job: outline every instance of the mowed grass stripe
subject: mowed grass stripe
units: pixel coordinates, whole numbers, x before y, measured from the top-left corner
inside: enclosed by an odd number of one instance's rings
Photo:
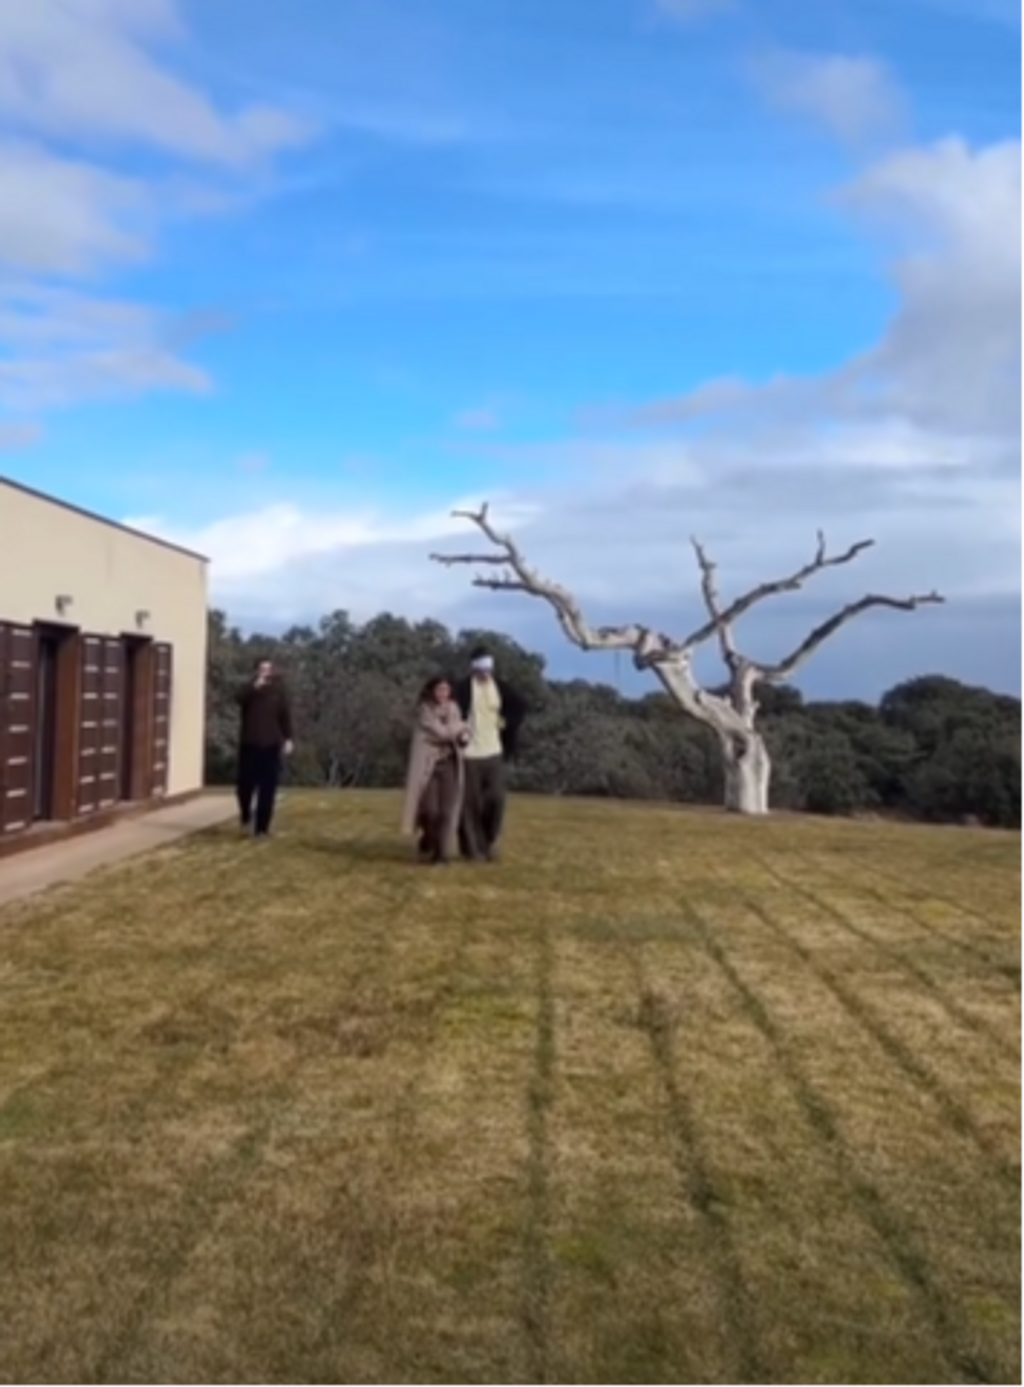
[[[1014,1193],[952,1111],[965,1111],[1002,1160],[1019,1154],[1019,1101],[1007,1047],[1020,999],[981,957],[924,931],[898,907],[919,881],[955,900],[968,858],[932,830],[778,819],[755,823],[655,806],[514,800],[505,862],[492,869],[421,870],[396,836],[394,794],[288,794],[277,842],[258,849],[224,830],[3,916],[1,1076],[27,1099],[0,1130],[0,1310],[11,1380],[262,1381],[946,1381],[1019,1379],[1019,1230]],[[994,834],[983,852],[987,925],[959,915],[954,926],[998,953],[1017,840]],[[843,876],[871,856],[902,865],[891,911]],[[879,938],[858,937],[805,894],[830,902]],[[982,1027],[948,1016],[934,990],[982,1017]]]
[[[854,1205],[887,1248],[892,1264],[902,1277],[907,1290],[912,1290],[931,1326],[931,1338],[945,1357],[946,1369],[953,1369],[961,1382],[986,1384],[1001,1380],[982,1357],[983,1349],[961,1320],[956,1302],[946,1297],[932,1275],[931,1268],[911,1235],[913,1229],[904,1212],[890,1206],[875,1182],[861,1170],[844,1131],[844,1125],[823,1091],[820,1075],[813,1074],[816,1064],[798,1057],[814,1054],[788,1032],[787,1025],[775,1016],[756,981],[751,984],[709,927],[705,934],[706,948],[732,984],[746,1012],[770,1042],[822,1150],[844,1179],[848,1201]]]
[[[1015,992],[990,970],[966,972],[954,949],[896,906],[881,907],[876,892],[847,887],[833,877],[834,861],[811,857],[801,860],[801,877],[788,877],[768,858],[759,856],[754,860],[760,876],[756,889],[763,900],[777,899],[788,913],[795,895],[814,929],[814,939],[831,940],[830,954],[855,960],[870,973],[890,979],[892,988],[901,989],[911,980],[915,985],[906,994],[932,1014],[938,1034],[956,1044],[964,1041],[977,1049],[987,1044],[986,1060],[1024,1062],[1024,1040],[1020,1002]],[[816,889],[803,885],[803,881],[817,882]],[[749,878],[748,893],[754,888]]]
[[[754,959],[768,989],[773,989],[779,1011],[811,1052],[836,1070],[825,1078],[831,1088],[848,1065],[853,1073],[869,1074],[876,1087],[886,1076],[876,1057],[865,1054],[860,1035],[875,1043],[906,1082],[892,1084],[892,1102],[929,1101],[942,1121],[961,1165],[969,1159],[973,1177],[987,1170],[1017,1204],[1019,1195],[1019,1124],[1007,1129],[1005,1120],[1019,1092],[1019,1079],[1000,1058],[969,1044],[970,1034],[943,1047],[941,1024],[929,999],[899,991],[890,969],[859,969],[854,983],[842,971],[851,957],[839,934],[817,915],[790,907],[786,926],[778,918],[783,902],[778,894],[766,905],[740,897],[748,922],[745,930],[740,921],[729,933],[730,942],[749,944],[741,956]],[[779,975],[801,963],[843,1011],[824,1006],[820,989],[805,985],[790,989],[778,988]],[[792,953],[789,959],[770,950],[772,937]],[[965,1141],[975,1146],[974,1156],[957,1148]],[[892,1006],[893,994],[900,996],[901,1006]],[[855,1096],[859,1088],[853,1082],[848,1092]],[[992,1112],[985,1110],[990,1095]]]
[[[959,1312],[958,1302],[945,1283],[959,1281],[959,1265],[947,1276],[943,1274],[951,1248],[936,1245],[931,1199],[921,1195],[921,1182],[929,1176],[930,1161],[922,1160],[912,1185],[893,1188],[885,1160],[879,1161],[881,1131],[887,1116],[898,1112],[916,1136],[920,1118],[890,1074],[870,1069],[839,1024],[807,1022],[808,1012],[828,1012],[828,1002],[819,996],[815,1004],[805,972],[795,988],[786,985],[784,965],[766,958],[763,941],[738,941],[734,930],[728,940],[694,907],[687,905],[687,913],[701,930],[704,945],[733,986],[743,1008],[773,1046],[777,1060],[800,1103],[826,1157],[834,1162],[850,1198],[886,1245],[893,1263],[913,1290],[949,1365],[970,1381],[997,1382],[999,1370]],[[965,1229],[949,1225],[955,1220],[947,1215],[946,1230],[962,1235]],[[870,1077],[844,1086],[841,1079],[862,1074]],[[929,1245],[941,1254],[933,1264],[924,1248]]]
[[[267,1371],[286,1379],[291,1361],[278,1353],[280,1309],[301,1286],[309,1287],[300,1317],[304,1357],[315,1380],[330,1380],[340,1353],[361,1380],[433,1380],[449,1371],[466,1380],[500,1361],[521,1378],[515,1338],[523,1164],[521,1112],[515,1132],[492,1122],[513,1108],[514,1080],[483,1071],[496,1058],[507,1071],[508,1050],[467,1053],[466,1038],[474,1035],[499,978],[503,1007],[510,1004],[510,942],[474,928],[468,915],[450,916],[444,891],[417,872],[409,875],[420,895],[416,908],[366,919],[355,940],[388,938],[388,968],[363,972],[345,994],[289,1015],[306,1036],[306,1084],[277,1124],[258,1178],[223,1214],[172,1291],[161,1320],[130,1366],[135,1381],[216,1357],[219,1380],[252,1380]],[[362,871],[369,872],[388,845],[368,836],[356,848]],[[339,1254],[328,1276],[317,1282],[309,1267],[333,1247]],[[487,1256],[480,1267],[471,1236],[488,1228]],[[245,1276],[232,1275],[239,1249],[249,1247]],[[504,1244],[505,1275],[500,1277],[494,1254]],[[327,1044],[336,1025],[344,1054]],[[322,976],[330,976],[330,959],[317,959]],[[507,1352],[497,1354],[500,1326]],[[238,1337],[234,1325],[256,1326]]]
[[[927,1372],[940,1381],[946,1366],[917,1293],[901,1274],[888,1241],[851,1199],[845,1172],[819,1151],[820,1132],[816,1112],[809,1112],[809,1091],[780,1060],[775,1037],[748,1008],[738,1005],[734,976],[706,946],[703,926],[681,923],[680,934],[691,941],[685,951],[654,941],[643,946],[671,1036],[676,1083],[690,1094],[692,1126],[704,1157],[705,1199],[729,1237],[756,1337],[759,1374],[745,1380],[773,1380],[783,1362],[791,1381],[858,1381],[857,1365],[869,1360],[888,1362],[894,1381],[904,1372]],[[727,933],[732,925],[719,919],[715,930]]]
[[[278,937],[282,896],[266,894],[265,878],[252,875],[245,852],[273,852],[215,832],[122,870],[102,874],[81,891],[80,935],[75,941],[84,971],[68,985],[75,1044],[60,1073],[22,1095],[36,1110],[35,1128],[52,1141],[36,1158],[55,1167],[39,1207],[13,1193],[0,1203],[23,1226],[47,1218],[52,1189],[82,1191],[82,1206],[67,1232],[81,1235],[62,1250],[65,1269],[58,1292],[77,1289],[91,1302],[102,1292],[106,1314],[86,1320],[97,1331],[89,1377],[110,1381],[220,1207],[231,1200],[259,1163],[260,1155],[290,1096],[288,1081],[302,1060],[294,1053],[282,1071],[279,1054],[269,1068],[259,1061],[275,996],[266,984],[278,961],[267,961],[264,936]],[[91,1251],[90,1226],[106,1226],[124,1264],[77,1277],[68,1263]],[[19,932],[13,952],[33,959],[45,945],[45,920],[34,930]],[[69,948],[61,903],[47,902],[50,919],[58,955]],[[63,1340],[45,1329],[35,1350],[43,1357],[42,1378],[57,1381],[49,1354]],[[240,962],[248,971],[242,991],[248,1010],[232,1010],[228,993]],[[33,1320],[39,1289],[25,1267],[20,1300]],[[153,966],[154,947],[162,990],[139,988],[139,970]],[[387,973],[386,933],[369,937],[379,972]],[[48,1007],[42,1024],[58,1033],[69,1019],[59,1004]],[[3,1316],[13,1339],[25,1350],[34,1348],[15,1317]],[[166,919],[161,889],[169,883],[176,888],[177,917]],[[304,925],[310,939],[324,928],[316,913]],[[236,1061],[225,1074],[225,1056],[233,1039]],[[33,1239],[16,1228],[10,1245]],[[141,1238],[130,1237],[132,1217],[139,1220]],[[230,911],[231,932],[218,927]],[[74,1303],[60,1313],[76,1318]],[[177,958],[166,942],[175,936]],[[122,1222],[128,1238],[115,1236]]]
[[[744,966],[765,947],[764,931],[750,933],[741,928],[744,917],[734,878],[748,879],[749,853],[737,853],[741,872],[724,867],[722,853],[712,854],[704,862],[697,845],[691,845],[687,861],[687,878],[699,878],[699,891],[676,893],[684,897],[684,913],[694,921],[706,946],[736,990],[750,1017],[784,1061],[783,1070],[809,1122],[810,1130],[825,1139],[832,1158],[839,1125],[815,1085],[806,1078],[796,1057],[802,1047],[788,1045],[784,1026],[778,1026],[757,989],[750,990],[744,980]],[[988,1381],[989,1372],[971,1351],[962,1349],[946,1300],[931,1284],[921,1258],[913,1254],[874,1186],[859,1176],[846,1155],[837,1162],[849,1204],[849,1195],[885,1247],[889,1258],[919,1302],[920,1311],[944,1347],[946,1380]],[[806,979],[794,972],[792,956],[779,961],[774,970],[791,996],[792,1006],[802,1008]],[[699,895],[709,914],[694,913],[689,897]],[[864,1341],[864,1328],[853,1329],[852,1341]],[[761,825],[752,829],[745,825],[746,836],[754,836]],[[665,869],[666,900],[671,874]],[[777,825],[766,825],[766,839]]]
[[[950,830],[941,830],[948,842],[942,855],[931,853],[918,862],[911,859],[911,870],[890,850],[840,856],[823,854],[809,844],[797,855],[808,877],[819,882],[821,890],[838,895],[846,908],[879,907],[906,937],[934,945],[936,953],[962,955],[974,960],[976,976],[989,978],[993,986],[1020,991],[1020,930],[1020,874],[1009,869],[1015,835],[994,833],[1002,850],[997,858],[978,841],[988,835],[981,830],[951,837]],[[970,871],[961,865],[966,855]]]
[[[751,1363],[753,1325],[743,1315],[743,1289],[731,1272],[722,1227],[704,1196],[707,1183],[688,1120],[685,1095],[676,1090],[636,950],[620,945],[619,923],[597,917],[578,919],[559,945],[559,1061],[557,1097],[550,1121],[555,1155],[552,1235],[555,1264],[553,1311],[558,1381],[731,1381]]]
[[[1019,920],[1021,897],[1019,861],[1014,867],[1014,847],[1019,837],[995,830],[922,829],[933,841],[910,853],[895,849],[885,838],[869,852],[867,842],[845,860],[833,860],[843,892],[868,891],[891,912],[904,913],[922,929],[940,936],[957,950],[972,956],[1005,979],[1007,960],[1017,963],[1016,987],[1019,992],[1020,936],[1012,925]],[[822,855],[806,846],[802,852],[813,861]]]
[[[820,910],[798,910],[778,892],[762,894],[768,905],[751,898],[748,887],[739,898],[745,911],[778,940],[833,994],[853,1024],[869,1034],[895,1066],[933,1101],[954,1133],[970,1138],[989,1167],[1015,1192],[1019,1189],[1020,1168],[1012,1153],[1019,1150],[1019,1129],[1011,1134],[1011,1141],[1001,1140],[998,1126],[1015,1089],[1019,1091],[1019,1070],[1004,1052],[980,1043],[974,1030],[958,1033],[949,1025],[948,1011],[930,996],[903,992],[890,969],[859,969],[855,985],[842,972],[850,956],[840,927]],[[995,1099],[993,1117],[976,1111],[985,1107],[986,1090],[979,1090],[979,1079],[990,1088]],[[901,996],[898,1008],[890,1005],[895,991]],[[788,905],[785,925],[780,912]]]
[[[469,1381],[482,1365],[522,1381],[518,1333],[520,1232],[526,1202],[521,1108],[516,1139],[508,1142],[509,1076],[501,1089],[465,1074],[458,1055],[465,1042],[445,1043],[443,1012],[431,1037],[342,1063],[319,1059],[320,1082],[298,1102],[270,1147],[258,1181],[204,1245],[176,1291],[148,1361],[162,1366],[217,1361],[217,1380],[289,1379],[295,1340],[301,1342],[305,1372],[313,1380],[332,1380],[342,1359],[351,1380],[443,1380],[446,1370]],[[283,1318],[290,1319],[295,1339],[280,1333]],[[491,1126],[496,1112],[503,1119],[497,1132]]]

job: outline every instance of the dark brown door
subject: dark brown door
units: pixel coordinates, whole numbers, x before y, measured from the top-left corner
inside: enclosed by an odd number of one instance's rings
[[[117,802],[120,786],[120,753],[123,649],[119,638],[85,635],[82,639],[82,671],[79,713],[77,811],[80,816],[111,808]]]
[[[31,816],[36,821],[65,820],[73,816],[76,767],[76,744],[78,717],[79,637],[74,628],[48,623],[36,623],[32,630],[32,649]]]
[[[127,636],[123,641],[123,680],[120,713],[120,735],[119,798],[127,802],[136,798],[136,729],[137,715],[136,696],[140,649],[138,643]]]
[[[155,649],[149,638],[123,635],[120,746],[120,797],[124,802],[149,798],[153,754]]]
[[[54,632],[40,631],[36,643],[33,814],[35,820],[50,820],[54,818],[55,788],[58,736],[58,692],[60,636]]]
[[[28,829],[33,818],[35,693],[35,633],[31,627],[10,623],[0,623],[0,837]]]

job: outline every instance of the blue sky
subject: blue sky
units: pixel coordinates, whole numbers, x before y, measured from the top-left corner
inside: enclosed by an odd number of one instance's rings
[[[865,590],[944,590],[950,604],[909,617],[881,613],[842,633],[799,680],[810,692],[874,694],[897,679],[933,669],[1020,689],[1020,7],[991,0],[360,0],[244,1],[197,0],[36,0],[0,11],[0,471],[210,553],[214,599],[244,623],[274,625],[344,606],[361,618],[383,608],[505,628],[545,650],[555,671],[609,676],[608,661],[574,656],[537,603],[470,589],[467,573],[430,565],[430,550],[477,546],[449,510],[486,497],[535,563],[573,588],[597,621],[637,618],[680,632],[700,616],[689,534],[698,533],[715,553],[727,591],[799,566],[823,526],[839,545],[873,534],[878,548],[756,620],[745,635],[755,652],[777,653],[824,613]]]

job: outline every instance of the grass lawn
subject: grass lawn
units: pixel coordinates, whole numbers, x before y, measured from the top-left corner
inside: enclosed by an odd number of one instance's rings
[[[275,842],[254,846],[226,828],[0,913],[0,1377],[4,1382],[325,1383],[1020,1382],[1020,838],[993,832],[779,819],[759,823],[659,807],[516,799],[502,865],[433,870],[415,867],[394,832],[399,803],[392,795],[289,794]]]

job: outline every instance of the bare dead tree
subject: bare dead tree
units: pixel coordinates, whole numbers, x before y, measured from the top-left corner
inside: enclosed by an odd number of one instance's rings
[[[806,660],[845,624],[872,607],[911,612],[923,605],[943,603],[945,599],[936,592],[902,598],[870,593],[846,605],[813,629],[786,657],[770,665],[743,655],[735,642],[734,625],[739,618],[769,597],[800,590],[807,580],[823,570],[849,564],[875,543],[864,539],[838,554],[829,554],[824,534],[819,531],[814,557],[787,577],[762,583],[725,605],[717,588],[716,566],[700,543],[693,538],[707,620],[681,640],[639,624],[592,627],[575,598],[566,588],[533,570],[512,538],[494,528],[486,502],[478,511],[456,511],[452,514],[473,523],[494,548],[486,553],[431,554],[431,560],[446,566],[460,565],[501,570],[497,575],[476,574],[472,585],[496,591],[519,592],[545,600],[553,610],[565,637],[581,650],[630,651],[637,670],[651,670],[681,709],[714,730],[721,745],[725,770],[725,807],[744,814],[767,813],[771,762],[764,739],[756,726],[756,685],[790,679]],[[715,639],[729,674],[726,691],[720,695],[700,687],[692,665],[698,648]]]

